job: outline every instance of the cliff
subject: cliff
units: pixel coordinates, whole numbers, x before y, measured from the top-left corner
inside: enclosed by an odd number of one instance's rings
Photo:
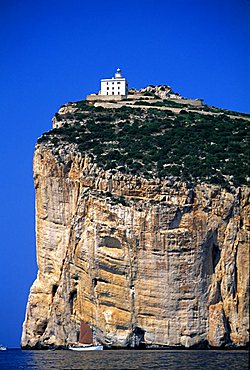
[[[58,138],[63,132],[53,130],[49,140],[41,139],[37,145],[34,156],[34,177],[36,192],[36,225],[38,276],[30,291],[21,343],[23,348],[46,348],[50,346],[64,347],[78,341],[81,320],[90,323],[97,341],[107,346],[119,347],[154,346],[244,346],[248,343],[249,317],[248,291],[249,287],[249,189],[246,185],[236,186],[231,185],[227,187],[203,181],[190,182],[179,176],[155,176],[151,168],[151,177],[139,172],[129,171],[129,165],[115,168],[111,158],[112,168],[106,168],[90,150],[80,151],[75,138],[62,143]],[[64,124],[74,127],[75,122],[69,124],[71,116],[65,117],[65,109],[60,121],[65,120]]]

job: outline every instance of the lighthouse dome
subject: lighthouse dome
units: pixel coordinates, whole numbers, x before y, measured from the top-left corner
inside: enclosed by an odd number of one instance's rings
[[[118,67],[115,74],[115,78],[122,78],[121,69],[119,68]]]

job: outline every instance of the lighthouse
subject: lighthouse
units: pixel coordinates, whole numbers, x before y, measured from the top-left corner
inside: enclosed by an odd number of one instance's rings
[[[119,68],[117,68],[115,75],[116,80],[118,78],[122,78],[121,69]]]
[[[128,83],[126,79],[122,75],[121,69],[117,68],[116,72],[114,77],[106,79],[102,79],[101,82],[101,89],[99,93],[99,95],[104,96],[116,96],[127,97],[128,93]]]

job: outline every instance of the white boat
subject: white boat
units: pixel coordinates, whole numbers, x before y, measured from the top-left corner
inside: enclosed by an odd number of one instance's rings
[[[82,321],[80,325],[80,331],[79,338],[79,342],[74,345],[70,345],[68,348],[69,350],[78,351],[100,350],[103,350],[103,346],[101,345],[95,345],[93,342],[93,334],[89,324],[86,323]]]
[[[73,347],[75,346],[69,346],[69,349],[75,351],[82,351],[97,350],[103,350],[103,346],[102,345],[98,345],[94,346],[95,345],[91,345],[89,346],[79,346]]]
[[[0,345],[0,350],[3,351],[7,350],[7,347],[6,347],[2,345]]]

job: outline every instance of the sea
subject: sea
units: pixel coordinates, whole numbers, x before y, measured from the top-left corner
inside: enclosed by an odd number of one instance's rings
[[[19,349],[10,349],[6,351],[0,351],[0,370],[25,369],[31,370],[70,369],[84,369],[99,370],[118,369],[122,370],[131,369],[186,369],[190,370],[195,369],[206,369],[210,370],[229,369],[249,370],[249,355],[248,351],[238,350],[236,351],[202,350],[114,350],[75,352],[68,350],[45,351],[39,350],[23,351]]]

